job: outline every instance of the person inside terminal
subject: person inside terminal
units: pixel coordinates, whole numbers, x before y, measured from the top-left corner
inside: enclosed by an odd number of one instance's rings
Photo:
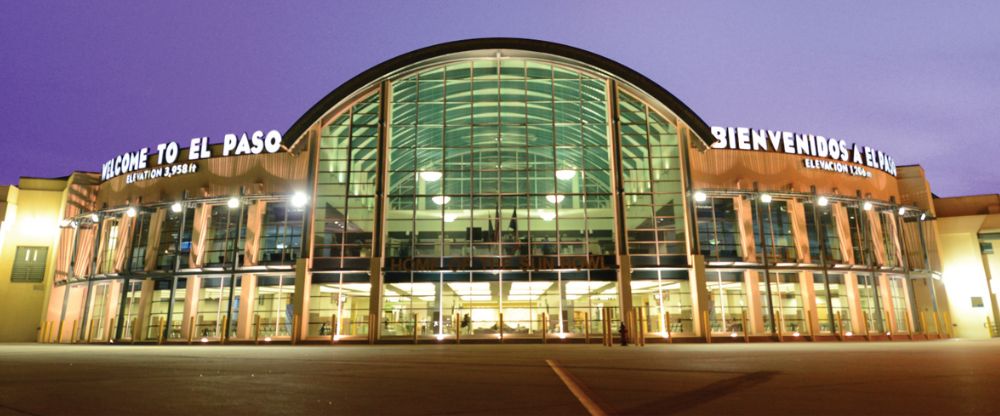
[[[630,342],[659,342],[915,340],[994,335],[997,306],[991,279],[1000,261],[991,246],[1000,236],[1000,205],[997,195],[936,199],[919,165],[899,166],[885,153],[827,136],[745,128],[711,127],[666,89],[623,65],[577,48],[535,40],[496,38],[451,42],[413,51],[377,65],[332,91],[283,133],[250,125],[246,132],[164,143],[112,158],[97,173],[76,172],[59,179],[22,178],[20,185],[0,188],[0,258],[4,340],[74,343],[166,343],[591,342],[623,332]]]

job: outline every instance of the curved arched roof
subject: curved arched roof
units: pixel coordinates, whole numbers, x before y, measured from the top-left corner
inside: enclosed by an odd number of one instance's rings
[[[385,61],[359,74],[338,87],[324,97],[299,118],[283,136],[284,145],[290,147],[317,120],[333,107],[359,90],[379,79],[395,71],[426,60],[450,54],[472,51],[497,49],[520,50],[564,57],[595,67],[628,82],[661,103],[677,115],[704,142],[712,137],[709,126],[690,108],[671,93],[645,76],[617,62],[594,53],[570,46],[546,41],[518,38],[479,38],[443,43],[415,50]]]

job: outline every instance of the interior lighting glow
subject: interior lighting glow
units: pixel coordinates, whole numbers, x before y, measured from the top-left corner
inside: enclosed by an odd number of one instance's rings
[[[446,223],[451,223],[455,221],[457,217],[457,215],[455,214],[445,214],[443,218],[443,221]]]
[[[443,175],[442,172],[436,171],[423,171],[419,173],[420,178],[427,182],[435,182],[441,179]]]
[[[172,212],[176,213],[180,213],[182,211],[182,207],[181,203],[177,202],[176,202],[172,204],[170,208]]]
[[[660,336],[663,338],[669,338],[669,334],[667,332],[663,331],[664,332],[660,332]]]
[[[129,207],[126,211],[126,215],[131,218],[136,216],[136,209],[133,207]]]
[[[707,194],[701,191],[696,191],[693,195],[694,200],[697,202],[705,202],[707,199]]]
[[[553,204],[557,204],[562,202],[565,198],[565,195],[551,194],[545,197],[547,201]]]
[[[553,212],[542,211],[538,213],[539,217],[545,221],[552,221],[556,216],[557,215]]]
[[[562,332],[557,334],[557,337],[561,339],[565,339],[567,338],[567,334]]]
[[[569,180],[575,177],[576,175],[576,171],[574,170],[557,170],[555,173],[556,177],[561,180]]]
[[[829,204],[829,200],[828,198],[824,196],[820,196],[817,200],[817,204],[822,207],[828,206]]]
[[[308,196],[303,192],[295,192],[291,199],[291,203],[293,207],[297,208],[301,208],[305,206],[308,201]]]
[[[760,195],[760,201],[764,203],[768,203],[772,202],[773,199],[771,195],[766,193]]]
[[[203,343],[208,343],[208,341],[207,337],[202,337],[200,341]]]
[[[270,336],[268,336],[264,338],[264,340],[265,342],[270,343],[272,340]]]
[[[733,338],[737,338],[738,337],[738,333],[734,331],[729,335]]]
[[[798,331],[794,331],[796,332],[793,332],[793,336],[795,337],[799,337],[801,335]]]
[[[849,336],[847,337],[853,336],[853,332],[851,331],[847,331],[845,334],[845,336]]]
[[[227,202],[227,206],[231,209],[235,209],[235,208],[239,207],[240,203],[239,199],[235,197],[231,197]]]
[[[871,211],[873,207],[873,204],[869,201],[865,201],[863,205],[863,209],[866,211]]]
[[[436,335],[436,339],[439,341],[442,341],[445,337],[444,335],[439,333],[439,334]]]
[[[436,204],[440,206],[441,205],[447,204],[452,199],[448,196],[434,196],[433,198],[432,196],[432,201]]]

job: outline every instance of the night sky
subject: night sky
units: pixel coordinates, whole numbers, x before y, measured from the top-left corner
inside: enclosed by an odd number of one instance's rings
[[[309,107],[350,77],[391,57],[437,43],[476,37],[526,37],[567,44],[611,58],[648,76],[681,99],[710,124],[786,130],[837,137],[888,152],[899,165],[922,164],[935,192],[942,196],[1000,192],[996,161],[1000,148],[1000,2],[871,2],[666,2],[504,1],[300,2],[216,2],[208,7],[199,2],[3,2],[0,11],[0,184],[17,183],[18,176],[62,177],[74,170],[99,171],[102,163],[116,154],[175,140],[186,144],[191,137],[208,136],[218,143],[225,133],[269,129],[284,131]]]

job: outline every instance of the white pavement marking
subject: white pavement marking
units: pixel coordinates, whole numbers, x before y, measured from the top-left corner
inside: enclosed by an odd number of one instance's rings
[[[561,368],[555,360],[546,360],[546,362],[563,382],[574,396],[576,397],[588,412],[593,416],[607,416],[607,413],[592,399],[588,396],[584,390],[574,379],[568,372]]]

